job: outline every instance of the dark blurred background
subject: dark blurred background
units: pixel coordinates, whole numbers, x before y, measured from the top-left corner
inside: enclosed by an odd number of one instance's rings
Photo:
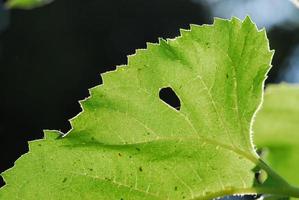
[[[288,82],[299,83],[299,9],[291,1],[285,0],[153,0],[111,0],[107,1],[95,0],[82,1],[78,0],[57,0],[46,6],[30,10],[4,10],[0,0],[0,115],[0,173],[13,166],[14,161],[28,150],[27,141],[43,137],[42,129],[56,129],[66,132],[70,129],[68,120],[81,111],[78,101],[88,96],[88,88],[92,87],[101,83],[100,73],[115,69],[116,65],[125,64],[127,60],[126,55],[133,54],[136,48],[144,48],[147,42],[157,42],[157,37],[171,38],[179,35],[179,28],[188,28],[190,23],[200,24],[212,23],[214,17],[230,18],[232,16],[236,16],[242,19],[249,14],[259,28],[266,27],[271,48],[276,50],[272,67],[267,83]],[[0,187],[4,182],[0,180]]]

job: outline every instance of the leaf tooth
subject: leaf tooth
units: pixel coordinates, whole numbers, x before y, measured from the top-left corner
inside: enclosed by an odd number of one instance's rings
[[[241,24],[242,22],[242,20],[237,17],[233,16],[230,21],[233,23]]]
[[[148,52],[151,48],[155,48],[155,46],[160,46],[160,44],[159,43],[151,42],[146,42],[146,49]]]
[[[180,34],[181,37],[185,37],[189,35],[191,30],[191,27],[188,28],[190,29],[181,29],[179,30]]]
[[[158,44],[165,43],[167,43],[167,40],[161,37],[159,37],[158,40]]]
[[[258,30],[258,29],[256,25],[254,24],[250,18],[250,17],[247,16],[242,22],[242,27],[246,27],[252,29],[252,28],[256,30],[257,32]]]
[[[214,21],[213,24],[217,26],[217,24],[225,22],[229,22],[232,20],[230,19],[226,19],[218,17],[214,17]]]
[[[202,26],[195,24],[190,24],[190,31],[194,30],[192,29],[198,29],[196,28],[202,27]]]

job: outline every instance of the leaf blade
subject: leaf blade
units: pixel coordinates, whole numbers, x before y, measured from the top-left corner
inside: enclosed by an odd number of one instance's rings
[[[255,168],[260,163],[252,145],[250,131],[253,115],[260,104],[264,81],[273,53],[269,49],[264,30],[259,32],[248,17],[243,22],[233,17],[232,21],[217,19],[213,26],[192,26],[190,31],[181,31],[182,36],[173,40],[160,40],[159,44],[148,44],[147,50],[138,50],[136,54],[128,58],[128,66],[119,67],[115,72],[103,74],[104,85],[91,89],[91,98],[81,102],[84,112],[70,121],[73,128],[63,139],[53,140],[51,134],[45,134],[51,138],[40,142],[32,143],[30,153],[19,160],[19,166],[3,174],[8,185],[3,188],[0,194],[11,198],[16,193],[20,193],[24,199],[32,199],[31,193],[27,194],[28,188],[20,190],[13,180],[15,176],[24,177],[24,181],[28,180],[28,174],[24,172],[28,163],[37,156],[40,171],[52,169],[63,174],[43,173],[52,184],[39,180],[39,176],[31,171],[30,177],[34,177],[36,186],[42,187],[46,192],[39,192],[40,198],[50,195],[56,200],[65,196],[75,199],[113,198],[118,199],[202,199],[215,197],[218,195],[244,191],[255,192]],[[182,103],[180,111],[173,109],[159,99],[159,90],[164,87],[172,87]],[[78,187],[84,185],[82,192]],[[71,182],[67,177],[72,177]],[[65,187],[66,182],[70,187]],[[39,155],[43,152],[44,156]]]

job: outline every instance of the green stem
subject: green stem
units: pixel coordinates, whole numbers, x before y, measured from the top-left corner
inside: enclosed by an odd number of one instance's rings
[[[262,187],[256,187],[255,189],[257,193],[262,194],[271,194],[281,196],[291,197],[295,197],[299,198],[299,188],[295,187],[291,185],[283,178],[279,175],[261,159],[258,159],[258,165],[261,169],[265,170],[268,175],[268,178],[272,179],[270,184],[267,183],[267,179],[266,181]]]
[[[262,187],[242,188],[227,188],[227,189],[220,192],[210,193],[202,196],[198,196],[190,200],[209,200],[230,195],[234,195],[254,194],[266,194],[278,196],[287,197],[299,197],[299,188],[295,188],[295,187],[290,186],[288,187],[279,187],[281,188],[273,187]]]
[[[288,187],[278,187],[280,188],[275,187],[269,188],[265,187],[261,187],[251,188],[258,194],[267,194],[279,196],[290,197],[294,197],[299,198],[299,188],[294,187],[289,185]]]
[[[226,188],[225,190],[218,192],[205,194],[205,195],[196,197],[191,199],[192,200],[210,200],[219,197],[238,194],[242,195],[243,194],[266,194],[278,196],[299,198],[299,188],[292,186],[272,169],[262,160],[251,155],[247,155],[245,154],[247,158],[251,160],[258,165],[261,169],[265,170],[268,175],[268,179],[271,179],[271,181],[267,183],[267,179],[262,185],[254,187],[248,188]]]
[[[262,169],[266,171],[268,175],[268,177],[274,180],[275,180],[276,185],[283,186],[285,186],[290,187],[289,183],[283,178],[279,175],[270,167],[262,160],[260,159],[258,159],[257,165]]]
[[[255,163],[268,174],[268,179],[271,179],[270,183],[266,180],[261,187],[254,187],[252,188],[255,193],[262,194],[271,194],[280,196],[295,197],[299,198],[299,188],[291,185],[283,178],[278,174],[262,160],[260,158],[256,158],[252,156],[247,155],[247,157]]]

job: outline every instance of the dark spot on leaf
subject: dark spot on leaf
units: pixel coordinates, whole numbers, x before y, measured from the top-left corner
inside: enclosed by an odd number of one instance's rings
[[[207,48],[210,48],[209,42],[204,43],[206,44]]]
[[[176,187],[175,185],[174,190],[177,191],[178,189],[177,185]]]
[[[119,154],[117,155],[121,157],[123,155],[121,153],[117,153]]]
[[[89,168],[89,171],[93,171],[93,169],[91,168]]]
[[[67,180],[67,178],[65,177],[62,182],[65,183]]]
[[[177,110],[180,110],[181,105],[180,100],[179,98],[173,90],[172,88],[168,87],[164,88],[162,88],[159,92],[159,98],[167,104]]]
[[[229,77],[229,75],[227,73],[226,76],[227,80]]]
[[[40,144],[38,144],[38,146],[43,146]]]
[[[129,158],[131,159],[132,157],[130,154]]]
[[[140,165],[139,170],[141,173],[143,170],[143,169]]]
[[[136,150],[139,151],[140,151],[140,148],[136,147]]]

